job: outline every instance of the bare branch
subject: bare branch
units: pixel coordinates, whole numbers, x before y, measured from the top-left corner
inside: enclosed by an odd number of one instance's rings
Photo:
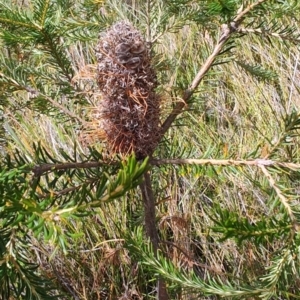
[[[282,162],[266,159],[244,160],[222,159],[151,159],[150,164],[158,166],[167,164],[178,165],[186,165],[184,164],[190,165],[194,164],[195,165],[206,165],[229,166],[239,166],[243,165],[248,166],[274,166],[292,169],[295,170],[300,169],[300,164],[291,163],[287,162]]]
[[[119,163],[113,161],[109,162],[99,161],[90,161],[88,162],[63,163],[53,164],[44,164],[35,166],[32,168],[32,172],[33,172],[35,177],[39,177],[43,175],[45,173],[51,172],[59,170],[77,169],[90,168],[94,168],[106,165],[116,165]]]
[[[154,255],[157,256],[159,245],[159,238],[157,230],[156,222],[155,205],[155,200],[151,183],[150,173],[146,172],[144,175],[144,182],[140,183],[140,188],[142,193],[143,203],[144,201],[145,227],[146,233],[149,238],[151,242],[153,247]],[[166,285],[163,279],[159,277],[157,284],[157,300],[165,300],[169,299],[169,297],[166,289]]]
[[[162,135],[164,135],[179,114],[181,113],[198,86],[204,77],[211,67],[216,58],[221,51],[224,45],[228,40],[230,36],[230,31],[229,26],[225,25],[221,37],[212,54],[208,57],[206,61],[196,76],[188,89],[186,89],[182,98],[183,101],[177,103],[175,107],[165,121],[162,126]]]
[[[152,165],[157,166],[169,164],[176,165],[207,165],[230,166],[238,166],[242,165],[253,166],[274,166],[292,169],[296,170],[300,169],[300,164],[286,162],[282,162],[266,159],[244,160],[222,159],[152,159],[148,162]],[[103,166],[115,166],[119,164],[117,161],[111,161],[107,162],[103,161],[91,161],[87,162],[69,163],[47,164],[39,165],[35,166],[31,169],[34,174],[34,177],[39,177],[46,173],[55,171],[60,170],[79,169],[86,168],[95,168]]]
[[[247,13],[248,13],[255,7],[263,3],[264,2],[269,1],[267,0],[258,0],[257,2],[250,4],[244,9],[240,12],[237,15],[233,21],[234,22],[238,23],[243,20]]]
[[[248,28],[238,28],[237,31],[239,33],[246,34],[251,33],[258,34],[264,36],[268,36],[281,39],[282,40],[286,40],[291,42],[298,43],[300,42],[300,38],[295,38],[295,37],[284,34],[273,32],[272,32],[268,30],[264,30],[260,28],[256,29]]]
[[[265,167],[266,166],[260,165],[260,168],[268,180],[271,187],[273,188],[281,202],[287,211],[290,218],[293,223],[296,223],[296,218],[293,212],[289,203],[288,203],[289,201],[284,195],[280,189],[277,185],[275,181],[272,176]]]
[[[161,134],[164,135],[179,114],[182,113],[184,108],[197,88],[204,77],[210,69],[218,55],[220,54],[224,46],[231,36],[231,34],[237,30],[239,25],[248,12],[252,10],[255,7],[261,4],[267,0],[260,0],[246,7],[246,8],[237,14],[233,21],[229,24],[221,24],[221,36],[211,55],[207,59],[206,61],[197,74],[194,79],[190,86],[184,91],[182,98],[183,101],[176,104],[176,105],[172,111],[163,124]]]

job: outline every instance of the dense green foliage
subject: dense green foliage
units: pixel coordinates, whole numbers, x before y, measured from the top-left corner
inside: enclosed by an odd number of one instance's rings
[[[124,1],[70,0],[0,0],[0,37],[1,41],[0,68],[1,142],[0,181],[0,293],[2,299],[154,299],[156,295],[156,281],[159,276],[165,280],[170,299],[300,299],[300,226],[299,181],[300,176],[299,123],[299,54],[300,32],[298,1],[238,0],[147,0]],[[161,125],[164,135],[152,157],[139,162],[133,155],[126,157],[111,154],[105,143],[90,126],[95,125],[93,109],[101,99],[101,91],[97,89],[95,47],[100,32],[119,20],[128,20],[142,32],[151,49],[162,101]],[[144,206],[139,186],[146,171],[151,171],[152,186],[156,202],[156,222],[160,240],[158,254],[144,233]]]

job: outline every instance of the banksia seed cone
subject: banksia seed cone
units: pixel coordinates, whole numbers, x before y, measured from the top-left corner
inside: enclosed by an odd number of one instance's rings
[[[118,153],[126,154],[134,152],[139,159],[151,154],[157,145],[160,137],[159,114],[160,110],[159,105],[159,97],[154,90],[157,86],[155,73],[151,65],[151,61],[149,51],[141,34],[128,22],[122,21],[112,26],[108,31],[101,36],[96,52],[98,62],[97,73],[97,81],[102,94],[102,99],[98,108],[100,129],[104,131],[107,142],[113,152]]]

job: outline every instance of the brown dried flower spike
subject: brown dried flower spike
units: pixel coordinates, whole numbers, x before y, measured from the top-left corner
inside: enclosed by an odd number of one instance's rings
[[[154,91],[157,85],[155,72],[151,66],[151,61],[149,51],[141,34],[128,22],[122,21],[112,26],[108,31],[101,36],[96,52],[98,62],[97,73],[97,79],[103,98],[100,103],[98,108],[100,129],[104,131],[110,150],[116,153],[127,154],[133,152],[140,158],[150,155],[155,148],[159,140],[160,134],[159,115],[160,111],[159,104],[160,100],[158,95]]]

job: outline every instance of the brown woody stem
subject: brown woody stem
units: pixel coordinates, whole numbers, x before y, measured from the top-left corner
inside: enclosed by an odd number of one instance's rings
[[[258,0],[258,1],[249,5],[244,9],[236,15],[236,16],[230,24],[222,24],[221,29],[221,34],[220,38],[211,55],[207,58],[205,62],[199,71],[196,75],[190,86],[184,91],[182,98],[183,101],[178,102],[170,114],[165,121],[162,126],[161,133],[161,137],[165,134],[179,114],[182,113],[184,108],[189,101],[191,97],[194,93],[202,80],[207,73],[211,68],[218,55],[222,52],[224,46],[231,36],[233,32],[236,32],[245,15],[255,7],[268,0]]]
[[[144,182],[140,184],[140,186],[142,193],[143,203],[144,201],[145,227],[146,233],[149,238],[152,245],[155,256],[157,256],[158,247],[159,243],[159,239],[157,230],[156,225],[155,202],[155,200],[151,184],[150,172],[146,172],[144,175]],[[157,284],[157,300],[168,300],[169,298],[164,280],[161,278],[159,278]]]

